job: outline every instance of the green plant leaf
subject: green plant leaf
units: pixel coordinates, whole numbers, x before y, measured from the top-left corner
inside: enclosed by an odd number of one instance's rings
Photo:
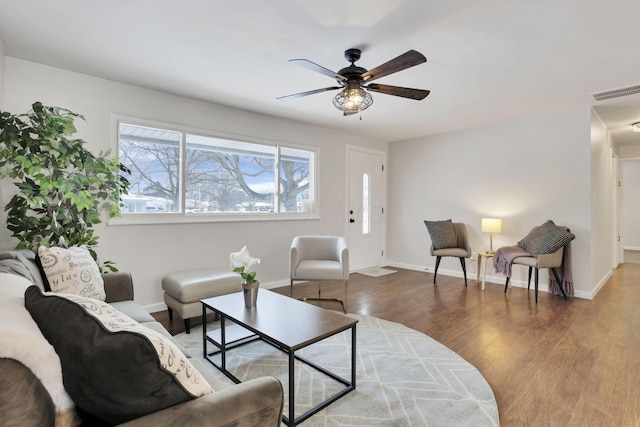
[[[97,156],[85,148],[85,140],[70,137],[76,132],[75,119],[84,117],[67,109],[45,105],[36,101],[29,112],[22,114],[0,113],[0,177],[10,177],[19,191],[3,208],[7,213],[7,228],[19,242],[18,247],[36,250],[39,245],[88,245],[91,249],[97,246],[98,240],[92,227],[101,222],[101,210],[106,209],[111,217],[120,216],[121,196],[127,192],[129,182],[121,176],[128,171],[114,158],[109,158],[110,150]],[[106,270],[117,271],[111,260],[104,264]]]

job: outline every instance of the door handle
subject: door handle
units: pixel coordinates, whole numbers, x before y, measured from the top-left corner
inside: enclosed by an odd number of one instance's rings
[[[350,223],[354,223],[355,221],[352,217],[349,221]]]

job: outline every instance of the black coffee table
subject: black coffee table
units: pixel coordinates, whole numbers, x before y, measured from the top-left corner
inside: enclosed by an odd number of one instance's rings
[[[342,314],[317,307],[265,289],[260,289],[256,307],[249,308],[245,307],[243,293],[240,292],[201,300],[203,308],[203,356],[235,383],[240,383],[240,380],[227,370],[226,361],[226,351],[259,339],[275,347],[288,354],[288,416],[283,416],[283,422],[290,427],[298,424],[356,388],[356,320]],[[310,366],[344,385],[344,388],[298,417],[295,417],[294,363],[296,359]],[[351,329],[351,379],[345,379],[295,354],[298,350],[341,332]],[[220,315],[221,328],[207,333],[206,323],[207,309]],[[210,353],[207,349],[208,342],[212,344],[218,349]],[[228,320],[232,321],[234,325],[227,325]],[[217,354],[221,362],[215,361]]]

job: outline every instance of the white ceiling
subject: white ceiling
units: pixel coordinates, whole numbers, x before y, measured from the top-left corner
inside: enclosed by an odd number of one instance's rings
[[[0,0],[0,33],[7,55],[74,71],[244,109],[325,126],[388,141],[395,141],[584,105],[597,105],[590,94],[640,84],[640,61],[637,56],[639,0],[231,0]],[[429,62],[380,79],[377,83],[432,90],[422,102],[373,93],[374,104],[359,116],[344,117],[331,103],[335,91],[281,102],[276,97],[334,85],[333,79],[288,63],[289,59],[304,58],[335,71],[348,65],[343,56],[344,50],[355,46],[364,50],[358,65],[370,69],[413,48],[426,56]],[[633,105],[618,108],[608,102],[598,111],[607,124],[623,127],[640,120],[640,109]]]

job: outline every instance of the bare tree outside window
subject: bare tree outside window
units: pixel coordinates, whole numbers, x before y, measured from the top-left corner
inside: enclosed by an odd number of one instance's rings
[[[301,201],[311,199],[309,192],[309,185],[310,167],[312,160],[312,153],[308,151],[286,148],[281,148],[280,165],[280,207],[283,212],[294,212],[302,210]]]
[[[311,199],[310,185],[315,153],[304,150],[238,141],[124,124],[119,124],[119,149],[121,162],[132,169],[129,195],[125,201],[124,213],[153,213],[174,212],[197,213],[269,213],[302,211],[303,201]],[[181,165],[180,145],[184,144],[184,159]],[[181,168],[184,168],[184,185],[180,186]],[[180,188],[184,188],[184,200],[180,192]]]
[[[276,147],[193,135],[187,135],[186,143],[187,181],[186,190],[188,205],[194,204],[193,212],[273,212],[274,193],[273,195]]]
[[[131,169],[132,186],[131,191],[123,200],[124,205],[123,213],[140,212],[179,212],[180,208],[179,185],[179,159],[180,133],[156,129],[121,124],[119,128],[119,157],[121,162]]]

